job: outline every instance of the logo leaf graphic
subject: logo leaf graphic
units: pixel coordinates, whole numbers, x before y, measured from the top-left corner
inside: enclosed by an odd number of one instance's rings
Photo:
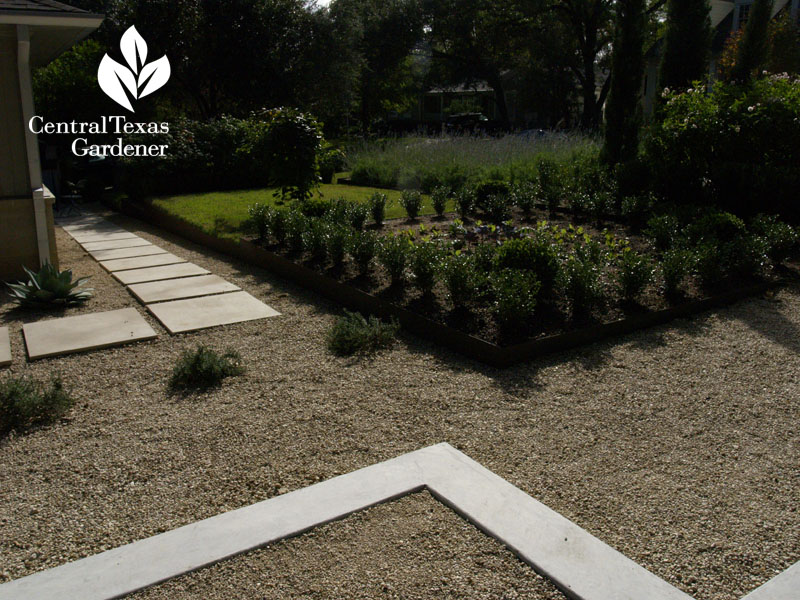
[[[135,76],[128,68],[112,59],[108,55],[104,55],[98,69],[98,82],[102,90],[113,100],[125,108],[134,113],[134,110],[126,93],[125,89],[126,87],[135,99],[137,96],[137,84]]]
[[[141,64],[145,65],[147,54],[147,45],[145,41],[135,28],[135,26],[131,26],[123,35],[120,42],[120,46],[122,53],[132,72],[135,74],[139,72],[139,62],[136,55],[141,59]]]
[[[143,67],[138,79],[139,89],[142,85],[146,86],[139,93],[139,99],[156,91],[164,85],[168,80],[171,74],[171,67],[166,55],[161,58],[148,64]]]

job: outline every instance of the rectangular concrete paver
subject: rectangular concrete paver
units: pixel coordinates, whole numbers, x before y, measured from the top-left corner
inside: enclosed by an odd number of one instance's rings
[[[154,281],[209,274],[209,271],[198,266],[192,263],[179,263],[181,264],[168,265],[113,272],[113,276],[126,285]]]
[[[163,253],[146,256],[134,257],[103,261],[100,262],[102,267],[111,272],[174,264],[187,262],[186,260],[174,255],[170,253]]]
[[[77,235],[73,235],[73,238],[81,244],[95,242],[137,238],[140,237],[131,232],[118,229],[114,229],[106,231],[94,231],[89,233]]]
[[[148,309],[172,334],[216,326],[277,316],[281,314],[244,291],[184,300],[179,300],[148,305]]]
[[[90,252],[100,250],[135,247],[140,246],[147,246],[152,244],[148,241],[138,237],[128,239],[81,243],[81,246],[86,250]]]
[[[9,331],[7,327],[0,327],[0,367],[6,366],[11,364],[12,360],[10,344]]]
[[[29,358],[34,359],[114,346],[154,338],[158,335],[135,308],[128,308],[118,310],[45,320],[23,325],[23,331]]]
[[[129,289],[143,304],[204,296],[241,290],[239,287],[215,275],[205,275],[201,276],[157,281],[130,285]]]
[[[167,250],[154,245],[142,246],[126,248],[91,251],[90,254],[96,261],[104,261],[143,256],[147,256],[167,253]]]

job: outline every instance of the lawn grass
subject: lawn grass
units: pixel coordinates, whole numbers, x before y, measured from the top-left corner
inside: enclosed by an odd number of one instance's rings
[[[275,188],[229,191],[181,195],[157,198],[153,200],[153,204],[171,214],[200,227],[205,231],[221,237],[237,239],[246,232],[249,206],[259,203],[274,206],[279,202],[273,195]],[[405,213],[399,203],[400,191],[336,184],[322,184],[314,196],[331,200],[342,197],[349,201],[364,202],[376,191],[384,192],[389,198],[389,205],[387,209],[387,218],[405,217]],[[422,214],[434,214],[429,195],[424,195]]]

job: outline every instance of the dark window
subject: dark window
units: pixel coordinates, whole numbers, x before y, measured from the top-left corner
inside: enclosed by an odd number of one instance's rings
[[[751,6],[750,4],[749,4],[739,6],[739,24],[740,28],[743,27],[747,23]]]

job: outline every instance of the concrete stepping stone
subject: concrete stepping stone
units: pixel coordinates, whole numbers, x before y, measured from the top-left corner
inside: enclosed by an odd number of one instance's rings
[[[156,281],[130,285],[128,289],[138,299],[144,304],[203,296],[241,290],[239,287],[215,275],[205,275],[194,277]]]
[[[148,246],[140,246],[136,247],[93,251],[89,253],[96,261],[104,261],[143,256],[147,256],[167,253],[167,250],[154,245]]]
[[[79,244],[87,251],[92,251],[133,247],[153,245],[148,241],[138,237],[126,239],[95,242],[89,242]]]
[[[100,265],[107,270],[111,272],[174,264],[187,262],[185,260],[171,253],[153,254],[152,255],[117,259],[114,260],[100,261]]]
[[[0,368],[11,364],[12,360],[10,344],[9,331],[7,327],[0,327]]]
[[[111,222],[101,217],[78,217],[71,219],[60,219],[56,221],[56,225],[61,226],[66,231],[74,231],[95,226],[106,223],[111,225]]]
[[[278,312],[246,292],[243,291],[183,300],[179,300],[148,305],[147,309],[159,320],[170,333],[178,333],[246,321],[278,316]]]
[[[118,310],[46,320],[23,325],[23,331],[29,359],[35,359],[125,344],[157,337],[156,333],[134,307]]]
[[[127,231],[114,229],[103,232],[94,231],[83,235],[74,235],[73,237],[79,244],[96,242],[139,238],[136,234]]]
[[[112,273],[115,278],[125,285],[154,281],[209,274],[209,271],[198,266],[192,263],[183,263],[170,265],[158,266],[137,269],[119,271]]]

